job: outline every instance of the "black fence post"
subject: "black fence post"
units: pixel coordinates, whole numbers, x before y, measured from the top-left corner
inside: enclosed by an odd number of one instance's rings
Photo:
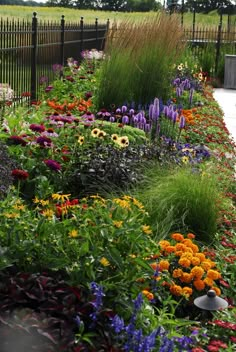
[[[221,39],[222,23],[222,11],[221,9],[220,16],[220,21],[218,27],[218,32],[216,45],[216,49],[215,66],[215,76],[217,73],[218,68],[220,53]]]
[[[60,51],[60,63],[63,67],[64,65],[64,49],[65,33],[65,21],[64,17],[66,16],[62,15],[61,20],[61,34]]]
[[[80,54],[83,50],[83,42],[84,28],[84,24],[83,17],[81,17],[80,24]]]
[[[182,0],[181,7],[181,25],[183,28],[184,14],[184,0]]]
[[[31,102],[35,101],[36,99],[37,94],[36,89],[36,82],[37,72],[36,74],[37,64],[37,16],[36,18],[37,13],[35,12],[33,13],[32,24],[32,35],[31,42],[32,46],[31,57]]]
[[[96,18],[95,21],[95,39],[96,37],[95,41],[96,45],[95,43],[95,47],[98,51],[99,50],[98,45],[98,18]]]
[[[193,12],[193,18],[192,33],[192,44],[194,44],[195,34],[195,27],[196,15],[196,11],[194,7]]]
[[[107,31],[109,31],[110,25],[110,21],[111,20],[107,19],[107,24],[106,26],[107,28],[106,27]]]

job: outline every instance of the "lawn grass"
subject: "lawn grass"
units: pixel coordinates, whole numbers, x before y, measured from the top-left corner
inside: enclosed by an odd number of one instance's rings
[[[145,17],[152,17],[155,12],[135,12],[131,13],[127,12],[103,11],[95,10],[87,10],[73,9],[58,7],[29,7],[23,6],[1,5],[1,13],[0,17],[4,19],[23,19],[31,22],[33,12],[37,13],[39,20],[52,21],[60,21],[61,15],[65,15],[65,20],[74,23],[79,22],[81,17],[84,17],[85,23],[93,23],[97,17],[100,22],[105,22],[108,18],[112,24],[114,21],[119,22],[125,20],[130,20],[131,18],[135,20],[141,20]],[[212,11],[210,14],[196,14],[196,26],[218,26],[220,18],[216,11]],[[184,26],[188,27],[192,26],[193,18],[193,13],[184,13]],[[227,27],[228,19],[228,15],[223,15],[223,26]],[[236,20],[236,16],[231,15],[231,24],[235,26]],[[181,15],[179,14],[179,19],[181,24]]]

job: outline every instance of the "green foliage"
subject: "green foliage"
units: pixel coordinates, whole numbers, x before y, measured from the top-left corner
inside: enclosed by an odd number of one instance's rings
[[[190,231],[196,234],[198,239],[204,242],[210,243],[214,240],[214,236],[217,228],[217,223],[219,212],[217,206],[217,202],[220,196],[213,178],[210,178],[200,174],[192,172],[190,169],[176,169],[170,170],[160,169],[155,167],[147,173],[148,177],[144,183],[137,192],[136,196],[142,201],[150,216],[150,222],[153,228],[157,228],[157,236],[164,235],[162,228],[171,231]]]
[[[201,49],[200,48],[200,52],[198,56],[198,60],[203,72],[207,72],[208,76],[212,76],[214,74],[215,62],[215,44],[207,44],[206,46]]]

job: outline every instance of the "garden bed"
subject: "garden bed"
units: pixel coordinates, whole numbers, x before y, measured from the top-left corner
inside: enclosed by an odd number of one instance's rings
[[[212,96],[212,91],[195,62],[175,65],[171,85],[164,83],[163,95],[170,94],[167,100],[155,97],[141,106],[131,102],[110,104],[103,80],[112,61],[101,63],[86,56],[80,67],[71,59],[62,75],[49,86],[42,86],[41,99],[26,108],[5,107],[1,132],[0,245],[1,254],[0,263],[0,334],[2,347],[8,352],[14,349],[42,351],[211,351],[234,351],[235,345],[234,271],[235,255],[235,192],[234,173],[235,147],[224,124],[222,112]],[[195,299],[207,293],[211,289],[230,304],[227,310],[203,312],[193,303]],[[99,96],[100,81],[106,98]]]

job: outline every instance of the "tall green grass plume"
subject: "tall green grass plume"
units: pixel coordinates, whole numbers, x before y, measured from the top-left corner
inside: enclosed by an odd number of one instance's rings
[[[136,196],[144,205],[150,216],[150,223],[153,228],[157,230],[157,236],[163,237],[163,229],[170,231],[189,231],[196,234],[197,238],[205,243],[209,243],[213,241],[217,228],[217,222],[219,215],[219,210],[218,203],[221,197],[216,181],[211,177],[198,173],[193,173],[191,169],[177,169],[171,170],[155,166],[148,171],[144,183],[140,186]]]
[[[118,27],[113,26],[107,39],[106,49],[105,47],[106,56],[101,75],[99,91],[99,102],[100,106],[108,108],[113,104],[117,105],[121,105],[125,102],[133,102],[143,105],[148,104],[157,96],[165,100],[169,97],[171,89],[172,67],[180,55],[184,47],[183,34],[181,27],[175,16],[168,16],[164,14],[157,14],[150,18],[145,18],[140,22],[129,21],[121,22]]]

